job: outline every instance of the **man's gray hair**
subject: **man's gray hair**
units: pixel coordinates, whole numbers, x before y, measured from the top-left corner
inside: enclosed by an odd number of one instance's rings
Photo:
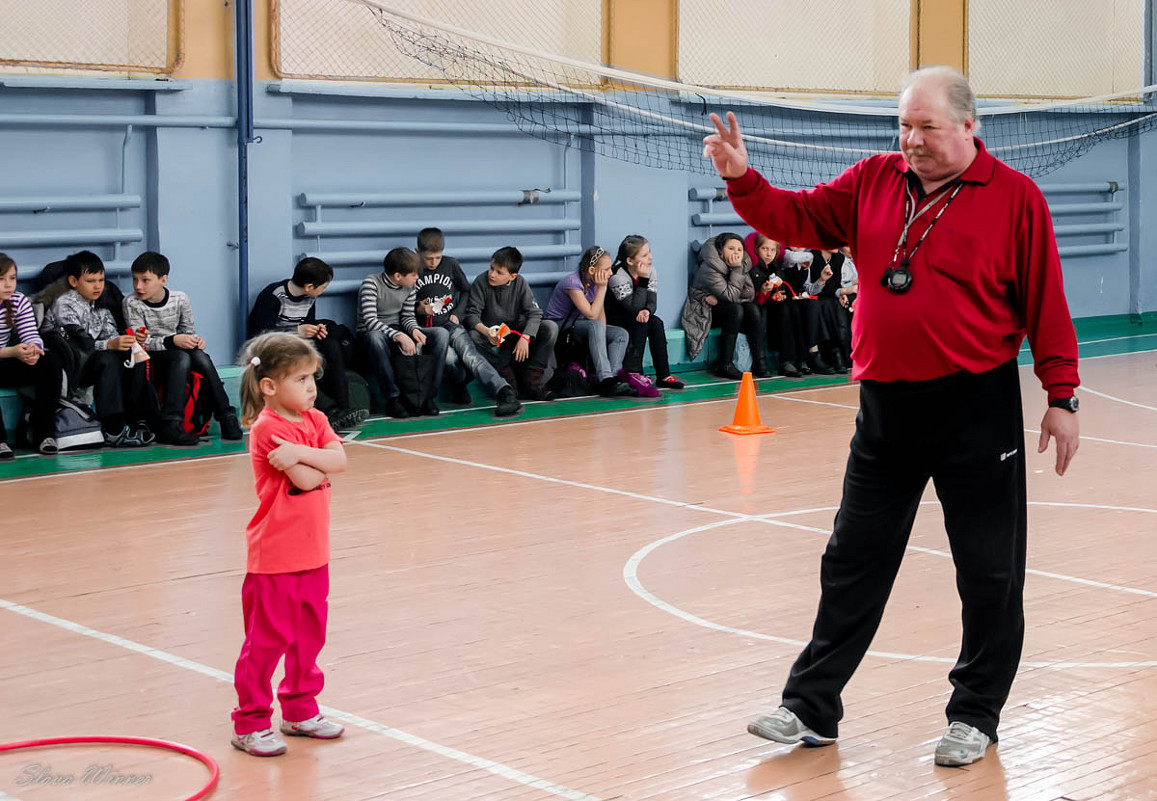
[[[980,124],[976,109],[975,97],[966,76],[956,69],[949,66],[938,65],[919,68],[911,72],[900,88],[898,95],[902,96],[910,87],[928,80],[935,80],[943,83],[951,117],[955,122],[962,123],[968,119],[974,120],[974,129],[978,130]]]

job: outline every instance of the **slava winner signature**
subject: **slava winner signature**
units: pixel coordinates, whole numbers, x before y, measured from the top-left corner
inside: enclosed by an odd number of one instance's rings
[[[148,774],[121,773],[112,764],[98,765],[89,765],[80,775],[69,773],[54,773],[50,765],[32,763],[23,767],[15,779],[16,786],[60,786],[105,785],[135,786],[151,783],[153,776]]]

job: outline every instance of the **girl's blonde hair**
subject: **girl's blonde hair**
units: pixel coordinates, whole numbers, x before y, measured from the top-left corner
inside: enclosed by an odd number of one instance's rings
[[[266,333],[249,340],[242,348],[240,364],[244,369],[241,382],[242,424],[250,426],[265,406],[259,383],[264,377],[279,381],[303,363],[312,365],[316,370],[322,369],[325,363],[320,355],[308,341],[296,335],[285,333]]]

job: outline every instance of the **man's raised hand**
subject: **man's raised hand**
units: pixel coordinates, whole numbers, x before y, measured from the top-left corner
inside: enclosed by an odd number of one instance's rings
[[[738,178],[745,174],[748,168],[748,157],[736,117],[733,112],[728,112],[726,127],[718,114],[712,113],[710,117],[717,132],[704,137],[704,157],[711,159],[716,169],[723,178],[728,179]]]

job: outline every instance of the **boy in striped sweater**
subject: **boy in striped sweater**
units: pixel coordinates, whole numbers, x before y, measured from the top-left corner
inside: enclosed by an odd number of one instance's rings
[[[214,416],[219,422],[222,440],[240,440],[243,436],[241,426],[212,360],[205,350],[205,340],[196,334],[191,306],[186,293],[166,288],[171,264],[163,254],[147,251],[138,256],[132,264],[133,294],[124,298],[123,307],[126,323],[132,329],[137,340],[148,351],[154,366],[153,381],[162,390],[161,423],[156,435],[159,442],[177,445],[198,445],[199,437],[181,428],[185,391],[190,371],[195,371],[205,379],[200,390],[208,394]]]
[[[366,276],[359,291],[359,312],[358,333],[367,352],[373,374],[386,401],[388,415],[400,419],[415,414],[437,415],[439,410],[432,397],[427,397],[419,407],[406,407],[395,379],[392,357],[396,355],[401,358],[415,356],[421,347],[424,353],[433,355],[436,359],[432,384],[435,389],[440,386],[449,342],[449,332],[444,328],[429,328],[424,332],[417,324],[415,316],[416,293],[414,288],[419,276],[419,261],[414,251],[401,247],[389,251],[384,260],[382,273]]]

